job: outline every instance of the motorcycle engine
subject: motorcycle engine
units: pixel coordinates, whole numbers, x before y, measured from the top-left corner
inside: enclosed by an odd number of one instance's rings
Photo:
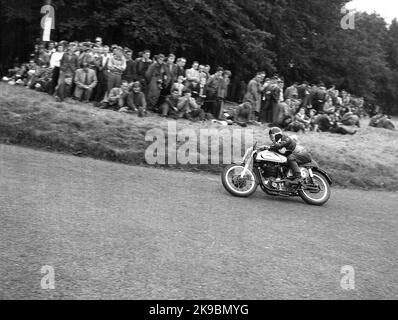
[[[278,176],[278,167],[274,165],[264,165],[262,168],[262,173],[263,177],[267,179],[272,178],[277,178]]]

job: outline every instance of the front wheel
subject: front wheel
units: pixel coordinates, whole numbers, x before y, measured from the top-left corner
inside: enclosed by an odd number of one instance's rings
[[[222,175],[222,183],[225,189],[232,195],[238,197],[248,197],[255,193],[257,189],[258,185],[256,180],[255,175],[251,169],[248,169],[245,176],[242,178],[240,177],[245,167],[241,165],[230,165],[223,170]]]
[[[314,171],[313,173],[314,177],[312,178],[313,182],[310,189],[303,189],[299,191],[300,197],[307,203],[311,205],[321,206],[328,202],[330,198],[331,194],[331,187],[326,177],[320,172]]]

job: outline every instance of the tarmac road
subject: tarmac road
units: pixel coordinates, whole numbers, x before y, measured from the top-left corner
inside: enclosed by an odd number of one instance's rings
[[[271,198],[259,191],[250,199],[233,198],[225,192],[218,176],[128,166],[4,145],[0,145],[0,299],[398,299],[397,247],[397,217],[398,193],[374,192],[334,189],[330,202],[322,208],[305,205],[301,199],[287,199]],[[55,269],[55,290],[41,289],[41,266],[50,265]],[[341,288],[341,268],[348,265],[355,269],[355,290],[346,291]]]

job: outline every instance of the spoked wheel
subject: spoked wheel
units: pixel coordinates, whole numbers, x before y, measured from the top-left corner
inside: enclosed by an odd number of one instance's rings
[[[318,172],[314,172],[314,176],[312,179],[312,183],[309,184],[301,190],[299,192],[301,198],[307,203],[313,205],[321,206],[325,204],[330,199],[331,193],[331,188],[329,182],[323,174]]]
[[[254,174],[252,170],[248,169],[244,177],[242,179],[241,175],[244,169],[243,165],[230,165],[223,170],[222,177],[222,182],[224,187],[228,192],[234,196],[239,197],[248,197],[252,195],[257,189],[258,185]]]

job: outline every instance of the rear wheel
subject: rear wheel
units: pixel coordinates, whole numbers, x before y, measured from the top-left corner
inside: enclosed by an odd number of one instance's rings
[[[239,197],[248,197],[255,193],[257,189],[258,185],[256,180],[255,175],[251,169],[248,169],[244,177],[242,178],[240,177],[244,169],[243,165],[230,165],[223,170],[222,177],[222,182],[224,187],[228,192],[234,196]]]
[[[300,197],[307,203],[311,205],[321,206],[328,202],[330,198],[331,194],[331,187],[326,177],[320,172],[314,171],[313,173],[314,177],[312,179],[313,183],[311,184],[311,188],[305,188],[299,191]]]

